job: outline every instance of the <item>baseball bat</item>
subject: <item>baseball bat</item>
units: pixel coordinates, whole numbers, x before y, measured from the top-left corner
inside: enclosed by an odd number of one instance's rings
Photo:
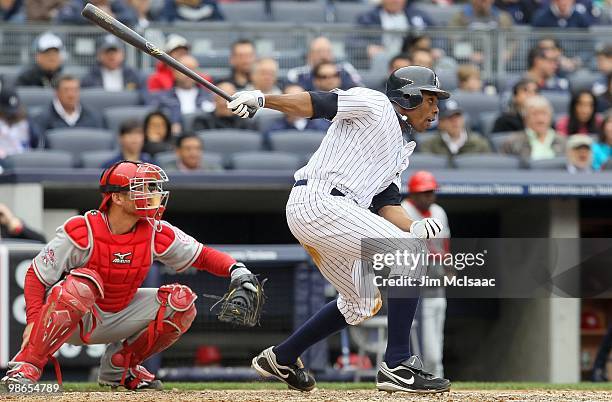
[[[202,77],[196,72],[190,69],[163,51],[153,44],[147,41],[140,35],[102,10],[90,3],[88,3],[81,12],[82,16],[124,41],[147,54],[151,55],[172,68],[182,73],[190,78],[226,100],[231,101],[232,97],[224,91]]]

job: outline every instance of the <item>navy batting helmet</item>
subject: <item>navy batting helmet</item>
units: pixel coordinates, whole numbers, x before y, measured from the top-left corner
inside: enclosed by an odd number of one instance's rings
[[[451,94],[441,89],[438,77],[431,69],[419,66],[409,66],[400,68],[394,71],[389,77],[386,84],[386,94],[390,101],[394,102],[404,109],[412,109],[418,107],[423,101],[422,91],[432,92],[436,94],[439,99],[448,99]]]

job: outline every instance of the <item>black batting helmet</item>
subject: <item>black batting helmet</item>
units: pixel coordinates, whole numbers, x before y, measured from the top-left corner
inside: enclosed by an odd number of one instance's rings
[[[439,99],[448,99],[451,94],[441,89],[438,77],[431,69],[419,66],[409,66],[397,69],[390,75],[386,83],[386,94],[390,101],[394,102],[404,109],[412,109],[418,107],[423,101],[422,91],[432,92],[436,94]]]

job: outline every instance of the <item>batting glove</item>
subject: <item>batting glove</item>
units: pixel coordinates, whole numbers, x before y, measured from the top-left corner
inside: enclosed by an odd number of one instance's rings
[[[245,276],[252,276],[251,272],[242,262],[237,262],[230,267],[230,275],[232,281]],[[249,290],[253,291],[257,291],[251,282],[247,282],[244,287]]]
[[[237,92],[232,98],[233,100],[227,103],[227,107],[232,110],[232,113],[241,117],[242,118],[246,118],[253,117],[259,108],[265,107],[265,96],[261,91],[257,90],[252,91],[247,91]]]
[[[438,219],[434,218],[426,218],[422,220],[414,221],[411,225],[410,232],[418,238],[425,239],[431,239],[436,237],[442,231],[443,227],[442,223]]]

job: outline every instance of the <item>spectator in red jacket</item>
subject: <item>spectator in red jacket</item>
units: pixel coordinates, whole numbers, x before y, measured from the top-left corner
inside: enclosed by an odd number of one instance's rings
[[[147,87],[150,92],[171,90],[174,86],[174,69],[161,62],[157,62],[155,72],[150,75],[147,81]],[[166,43],[164,47],[164,51],[173,58],[177,59],[190,54],[191,47],[186,38],[177,34],[170,34],[167,39]],[[212,82],[212,78],[208,74],[198,73],[205,79]]]

